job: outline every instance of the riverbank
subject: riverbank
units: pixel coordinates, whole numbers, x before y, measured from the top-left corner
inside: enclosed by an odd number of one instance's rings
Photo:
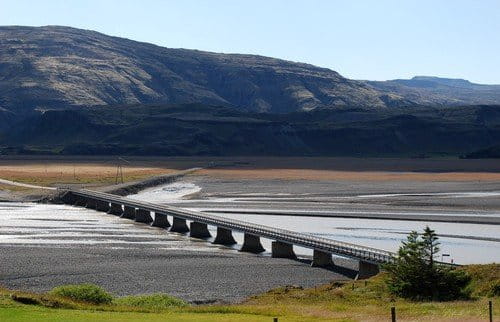
[[[268,255],[256,255],[238,251],[238,248],[225,247],[177,233],[171,233],[166,230],[84,208],[53,204],[5,203],[0,205],[0,257],[2,261],[0,268],[0,285],[15,289],[40,292],[47,291],[58,285],[89,282],[101,285],[117,295],[132,295],[144,293],[166,292],[191,302],[236,302],[274,287],[285,285],[298,285],[309,287],[335,280],[348,280],[355,275],[357,262],[345,260],[336,263],[353,270],[328,270],[310,267],[310,262],[272,258]]]
[[[144,160],[122,161],[109,158],[89,158],[82,160],[76,157],[66,158],[42,157],[21,159],[2,157],[0,163],[0,200],[5,202],[9,201],[18,202],[30,202],[53,198],[58,193],[50,190],[61,187],[100,189],[104,191],[110,191],[121,195],[136,192],[146,187],[169,182],[194,170],[180,170],[176,168],[180,165],[174,162],[171,167],[164,163]],[[122,168],[119,172],[117,168],[119,164]]]
[[[395,306],[398,321],[485,321],[488,316],[488,300],[493,302],[493,317],[500,315],[500,297],[498,297],[498,285],[500,285],[500,265],[478,265],[461,267],[472,277],[471,289],[472,293],[472,300],[444,302],[416,302],[395,298],[389,294],[382,274],[365,281],[347,282],[333,282],[310,288],[304,288],[290,285],[273,289],[245,300],[237,304],[225,305],[218,304],[174,307],[162,307],[150,308],[151,301],[138,306],[128,306],[122,303],[133,303],[133,301],[122,301],[118,298],[108,305],[96,305],[74,301],[48,294],[37,294],[0,289],[0,320],[5,321],[27,321],[31,320],[44,321],[63,320],[82,321],[86,320],[105,321],[238,321],[271,321],[273,317],[278,317],[279,321],[382,321],[389,320],[391,307]]]
[[[375,224],[367,219],[293,217],[248,214],[253,210],[337,211],[390,213],[395,211],[404,213],[483,214],[500,210],[498,199],[494,196],[467,193],[500,191],[500,180],[432,180],[434,171],[460,173],[497,173],[496,164],[455,160],[414,160],[335,158],[262,158],[230,161],[226,159],[153,158],[133,161],[132,165],[123,167],[143,171],[137,174],[149,179],[154,171],[166,171],[167,177],[180,169],[204,166],[208,168],[185,176],[175,184],[187,184],[185,195],[169,188],[149,196],[169,195],[166,202],[176,206],[208,211],[224,208],[243,209],[247,213],[225,214],[243,220],[360,244],[390,250],[412,229],[420,230],[423,223],[403,225],[396,221],[379,221]],[[0,228],[0,252],[5,263],[0,269],[1,283],[14,288],[44,291],[58,285],[79,282],[95,282],[121,295],[149,292],[170,292],[190,301],[212,301],[233,302],[274,287],[293,284],[305,287],[323,283],[351,279],[358,263],[334,258],[340,267],[332,271],[310,268],[307,262],[271,258],[267,255],[252,255],[239,252],[233,248],[218,247],[207,242],[89,210],[61,205],[21,204],[16,206],[4,204]],[[443,237],[443,250],[454,256],[460,255],[472,262],[491,262],[493,257],[485,258],[498,247],[491,239],[499,234],[489,228],[471,224],[463,229],[451,229],[448,223],[430,223]],[[103,172],[97,178],[107,173],[107,181],[114,179],[112,160],[83,160]],[[90,183],[64,183],[96,189],[106,186],[98,180]],[[404,176],[425,172],[426,180],[401,180],[398,176]],[[359,166],[357,177],[338,179],[337,172],[353,171]],[[387,173],[386,180],[368,180],[365,175],[373,176],[371,171]],[[458,198],[454,194],[438,195],[443,192],[462,193]],[[263,240],[264,247],[270,251],[269,240]],[[236,233],[235,238],[241,243],[242,236]],[[53,180],[54,187],[61,184]]]

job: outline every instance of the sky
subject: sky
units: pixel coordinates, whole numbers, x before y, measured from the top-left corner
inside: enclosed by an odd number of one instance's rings
[[[26,25],[30,26],[61,25],[94,30],[107,34],[174,48],[185,48],[227,53],[241,53],[256,54],[309,63],[334,70],[349,78],[358,79],[381,80],[412,77],[416,75],[427,75],[467,79],[475,82],[489,84],[500,84],[500,0],[301,0],[91,0],[0,0],[0,25]]]

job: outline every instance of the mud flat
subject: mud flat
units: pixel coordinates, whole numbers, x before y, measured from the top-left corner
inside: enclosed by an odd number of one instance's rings
[[[326,176],[316,179],[277,178],[279,171],[271,171],[265,177],[259,175],[260,169],[232,170],[209,169],[200,171],[168,186],[147,190],[131,197],[158,203],[163,203],[255,223],[383,249],[395,252],[407,234],[413,230],[421,231],[427,224],[441,235],[442,249],[446,260],[464,264],[499,262],[500,258],[498,250],[500,230],[500,182],[496,180],[434,180],[431,174],[426,174],[433,180],[411,180],[401,173],[405,180],[394,177],[390,180],[360,180],[332,179]],[[241,172],[233,177],[229,172]],[[299,250],[303,254],[310,254],[307,250]],[[172,193],[178,197],[171,199]]]
[[[0,257],[2,261],[0,268],[0,285],[16,289],[36,291],[45,291],[62,284],[91,282],[98,284],[118,295],[165,292],[193,302],[234,302],[277,286],[290,285],[312,286],[334,280],[345,280],[351,278],[354,271],[344,270],[334,271],[310,267],[308,262],[272,258],[268,255],[256,255],[239,252],[235,249],[213,245],[206,241],[194,239],[178,234],[90,210],[63,205],[46,205],[23,203],[0,203]],[[355,263],[347,261],[336,262],[356,270]]]

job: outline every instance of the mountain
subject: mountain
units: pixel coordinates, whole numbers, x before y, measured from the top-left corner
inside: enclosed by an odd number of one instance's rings
[[[198,103],[237,107],[242,110],[279,113],[312,110],[318,108],[356,106],[361,107],[380,108],[413,104],[392,93],[381,93],[365,83],[348,79],[331,70],[307,64],[254,55],[224,54],[193,50],[165,48],[150,44],[105,35],[97,32],[58,26],[33,27],[9,26],[0,28],[0,109],[18,114],[28,114],[35,110],[88,106],[159,103]]]
[[[421,105],[446,106],[485,104],[500,104],[500,85],[488,85],[476,84],[463,79],[455,79],[426,76],[416,76],[411,79],[399,79],[387,81],[365,81],[365,83],[374,89],[381,92],[399,96],[407,100]]]
[[[105,35],[92,31],[57,26],[37,27],[0,27],[0,153],[182,155],[319,155],[393,156],[460,155],[467,157],[495,155],[500,137],[500,86],[475,84],[465,80],[420,76],[411,79],[380,82],[350,80],[331,70],[307,64],[254,55],[224,54],[182,49],[172,49]]]
[[[492,146],[500,142],[500,106],[471,106],[440,108],[417,107],[413,108],[376,110],[347,108],[338,110],[322,109],[306,112],[278,114],[241,111],[234,108],[199,104],[152,104],[146,105],[83,108],[66,110],[52,110],[33,115],[13,124],[0,135],[0,154],[27,153],[83,155],[211,155],[234,156],[254,155],[295,156],[400,156],[421,157],[439,155],[462,155]]]

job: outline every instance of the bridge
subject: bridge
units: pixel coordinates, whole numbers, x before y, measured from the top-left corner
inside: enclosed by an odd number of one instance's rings
[[[308,248],[313,250],[312,266],[319,267],[325,267],[334,266],[332,254],[353,259],[359,261],[359,270],[357,278],[362,279],[378,274],[380,264],[392,262],[396,254],[384,250],[348,243],[282,229],[270,227],[195,211],[165,205],[161,205],[135,200],[107,193],[83,189],[76,190],[70,189],[65,189],[61,198],[65,204],[80,206],[100,211],[157,227],[168,229],[172,232],[189,233],[190,237],[205,239],[212,237],[208,229],[208,225],[217,227],[217,233],[212,243],[230,246],[237,243],[232,235],[233,230],[244,234],[244,241],[240,251],[255,253],[265,252],[259,238],[266,238],[272,240],[271,257],[297,259],[293,246]],[[168,220],[172,216],[172,223]]]

